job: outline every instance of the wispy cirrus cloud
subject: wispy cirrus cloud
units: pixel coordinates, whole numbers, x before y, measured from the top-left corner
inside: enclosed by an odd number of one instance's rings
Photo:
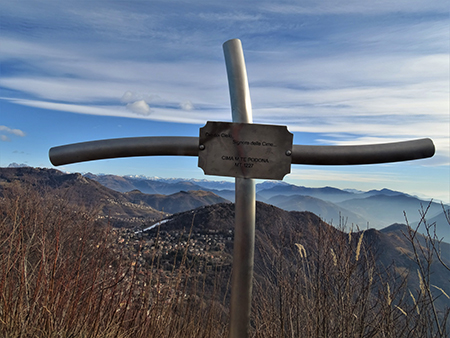
[[[24,106],[56,111],[90,115],[105,116],[120,117],[138,119],[144,119],[157,121],[183,123],[194,124],[205,124],[207,116],[206,117],[204,111],[198,110],[189,111],[189,114],[184,113],[180,114],[181,108],[178,103],[171,107],[160,106],[151,108],[151,114],[138,114],[129,110],[126,106],[116,105],[88,105],[61,103],[38,100],[4,98],[0,98]],[[225,121],[230,120],[230,114],[229,110],[224,109],[215,111],[215,116],[218,120]]]
[[[439,156],[449,158],[448,144],[449,104],[448,21],[446,1],[333,1],[268,1],[227,4],[212,4],[204,0],[191,4],[177,2],[177,6],[164,1],[148,3],[136,2],[130,5],[115,1],[106,7],[100,2],[93,1],[86,7],[75,1],[50,1],[38,8],[2,3],[3,12],[14,15],[0,14],[5,33],[0,38],[0,62],[8,66],[0,79],[0,86],[7,92],[2,98],[16,104],[74,113],[200,124],[212,119],[231,120],[226,75],[221,44],[227,39],[237,37],[242,39],[247,63],[255,122],[274,124],[287,124],[290,131],[317,134],[315,142],[330,144],[360,144],[369,141],[385,142],[430,136],[436,143]]]
[[[266,1],[262,5],[263,9],[270,12],[289,14],[309,14],[313,15],[334,14],[352,14],[375,15],[399,12],[406,13],[412,13],[434,11],[440,11],[448,12],[448,2],[441,0],[431,1],[433,2],[418,0],[409,1],[407,0],[391,1],[385,0],[373,2],[366,1],[350,0],[339,1],[327,0],[318,2],[313,0],[299,2],[291,0],[286,0],[275,3]]]

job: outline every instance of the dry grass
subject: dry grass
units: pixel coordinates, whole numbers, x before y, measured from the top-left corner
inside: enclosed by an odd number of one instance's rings
[[[378,264],[369,247],[363,243],[364,230],[358,235],[324,231],[319,227],[314,237],[316,241],[308,250],[307,256],[300,238],[288,240],[278,247],[268,247],[261,253],[266,266],[271,268],[271,272],[266,279],[257,279],[254,291],[253,318],[254,337],[393,337],[448,337],[448,308],[438,319],[434,305],[435,300],[429,292],[429,269],[432,259],[428,257],[428,263],[421,258],[422,268],[428,275],[419,274],[418,290],[410,291],[407,276],[398,273],[395,266],[383,267]],[[270,242],[270,238],[261,238],[259,242]],[[415,299],[413,293],[417,295]]]
[[[228,337],[228,312],[227,297],[219,291],[229,276],[218,275],[212,290],[205,287],[205,276],[197,266],[186,264],[186,250],[179,265],[162,275],[158,256],[153,253],[150,268],[141,270],[137,261],[118,248],[114,229],[96,224],[95,211],[82,210],[54,197],[12,187],[0,201],[0,337],[100,337],[104,338],[147,337]],[[447,316],[436,318],[433,314],[433,306],[426,262],[421,259],[418,272],[421,283],[417,291],[408,289],[405,276],[394,273],[395,268],[381,269],[364,243],[364,232],[347,235],[343,232],[328,233],[319,227],[314,235],[315,243],[304,243],[301,236],[288,238],[277,244],[263,236],[257,239],[257,243],[265,242],[266,246],[257,246],[265,276],[258,275],[254,283],[250,337],[447,337],[446,324]]]
[[[157,258],[144,276],[138,275],[137,264],[117,249],[113,250],[114,238],[112,229],[96,225],[93,213],[70,207],[67,203],[48,196],[43,196],[31,191],[23,191],[17,187],[7,193],[0,203],[1,220],[0,233],[0,336],[5,337],[206,337],[221,337],[226,333],[226,320],[222,306],[214,301],[204,301],[201,297],[188,295],[198,294],[202,287],[202,281],[198,273],[184,269],[175,270],[164,284],[161,280]]]

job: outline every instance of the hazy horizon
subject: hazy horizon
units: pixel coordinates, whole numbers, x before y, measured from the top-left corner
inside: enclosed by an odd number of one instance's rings
[[[60,145],[102,139],[145,136],[196,136],[207,121],[231,121],[229,93],[222,44],[229,39],[238,38],[242,41],[245,56],[255,123],[285,125],[294,135],[294,144],[315,145],[349,145],[393,142],[430,137],[436,146],[436,154],[432,158],[409,162],[358,166],[292,166],[292,172],[283,179],[289,183],[310,187],[329,186],[367,191],[385,188],[450,202],[450,152],[449,57],[450,23],[448,19],[448,2],[443,0],[382,2],[345,0],[333,1],[262,1],[213,3],[201,0],[190,3],[182,1],[63,1],[42,1],[0,2],[0,167],[15,162],[37,167],[52,167],[48,157],[49,148]],[[197,158],[159,157],[94,161],[58,167],[64,171],[175,177],[208,178],[197,165]]]

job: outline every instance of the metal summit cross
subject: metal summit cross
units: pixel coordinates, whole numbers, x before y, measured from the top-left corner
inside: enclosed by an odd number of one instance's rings
[[[207,175],[214,175],[235,177],[235,227],[230,318],[230,337],[235,338],[248,337],[251,303],[254,252],[256,199],[254,178],[282,180],[290,171],[291,164],[328,165],[349,165],[382,163],[404,161],[432,157],[435,151],[433,143],[429,138],[395,143],[354,146],[316,146],[292,145],[293,137],[284,126],[252,124],[252,111],[245,65],[241,42],[237,39],[226,41],[223,46],[229,85],[233,123],[221,122],[208,122],[200,131],[199,137],[144,137],[113,139],[79,143],[51,148],[49,152],[50,160],[55,166],[79,162],[102,159],[138,156],[198,156],[198,164]]]

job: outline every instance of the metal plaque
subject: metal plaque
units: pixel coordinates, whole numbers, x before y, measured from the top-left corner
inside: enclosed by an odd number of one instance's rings
[[[231,176],[232,177],[282,180],[285,175],[290,173],[293,136],[285,126],[239,123],[217,122],[208,121],[204,127],[200,128],[199,145],[198,165],[206,175]]]

